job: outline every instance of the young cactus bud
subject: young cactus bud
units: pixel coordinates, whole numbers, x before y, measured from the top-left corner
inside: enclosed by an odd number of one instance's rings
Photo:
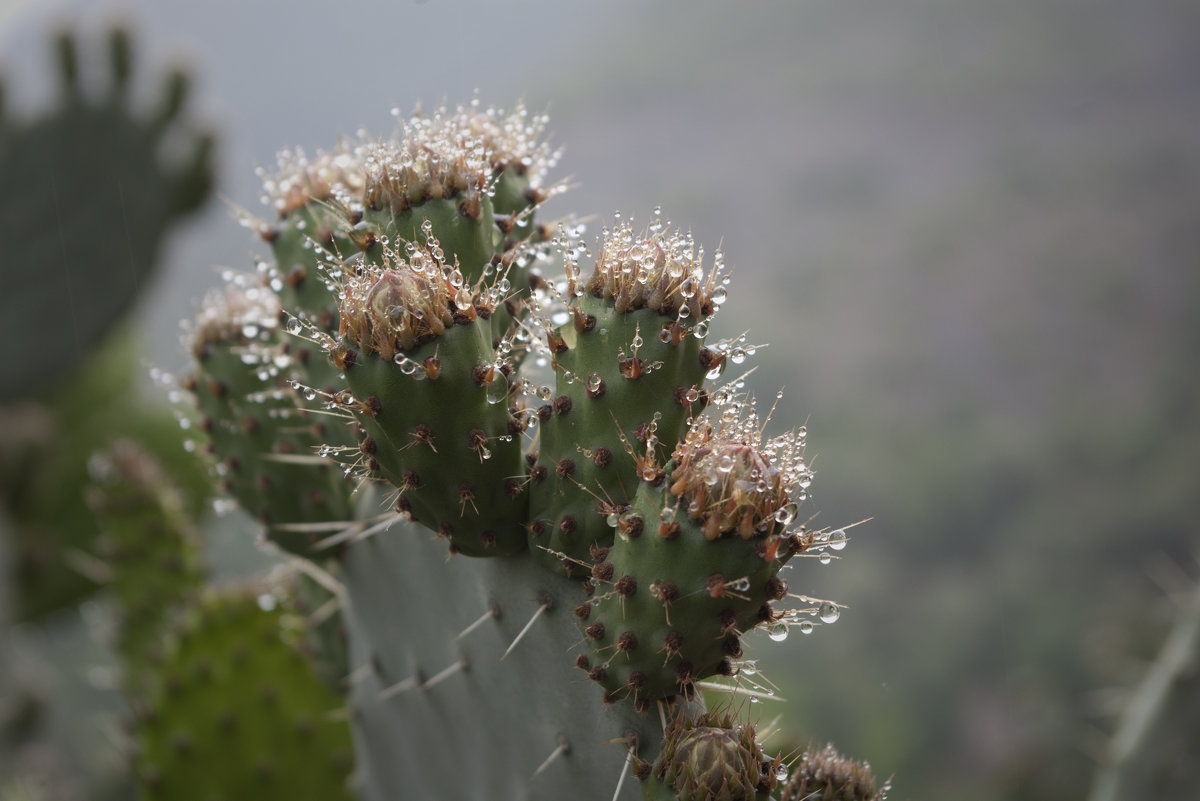
[[[733,403],[704,418],[690,429],[674,453],[674,467],[670,475],[670,493],[680,499],[690,518],[698,522],[705,539],[712,541],[730,533],[745,540],[771,533],[792,522],[797,508],[790,498],[790,489],[806,479],[811,479],[799,439],[792,435],[776,438],[760,446],[761,429],[753,408]]]
[[[660,755],[647,772],[643,769],[644,781],[666,785],[679,801],[752,801],[756,799],[766,799],[777,783],[778,760],[767,760],[756,740],[754,726],[736,724],[731,717],[706,714],[695,720],[690,720],[683,716],[676,717],[669,726]],[[652,790],[646,796],[655,797],[652,788],[643,788]]]
[[[454,287],[446,275],[446,265],[426,250],[418,250],[398,268],[366,272],[361,279],[350,279],[341,308],[340,334],[366,352],[375,354],[386,360],[393,360],[397,354],[410,352],[444,334],[455,322],[456,313],[472,318],[476,313],[472,301],[476,291],[471,287]],[[464,298],[463,309],[454,301],[460,292]]]
[[[790,777],[781,790],[779,801],[884,801],[889,784],[876,791],[876,782],[868,765],[843,757],[830,744],[819,750],[807,749],[793,769]]]

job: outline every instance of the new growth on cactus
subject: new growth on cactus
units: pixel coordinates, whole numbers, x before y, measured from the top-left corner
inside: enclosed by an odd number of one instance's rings
[[[790,626],[837,619],[838,606],[791,593],[780,572],[794,558],[842,548],[846,533],[811,529],[797,518],[813,475],[804,455],[805,429],[770,438],[742,376],[717,384],[729,364],[741,365],[754,350],[744,338],[711,342],[710,322],[729,295],[723,253],[710,255],[656,208],[645,230],[618,214],[590,249],[581,223],[535,224],[534,217],[565,186],[545,181],[558,156],[544,140],[545,116],[483,108],[477,103],[404,119],[395,139],[351,139],[316,157],[285,150],[275,172],[261,171],[274,220],[245,219],[271,248],[273,259],[206,300],[189,338],[196,370],[185,378],[223,486],[264,523],[267,539],[339,576],[351,640],[351,704],[364,790],[370,798],[398,797],[418,786],[441,797],[473,797],[469,781],[455,788],[433,758],[411,755],[440,742],[474,749],[492,792],[514,797],[564,797],[564,786],[590,786],[615,767],[633,765],[650,798],[768,798],[785,773],[781,760],[764,756],[749,725],[706,713],[699,688],[767,696],[743,668],[743,636],[763,626],[778,640]],[[516,784],[494,778],[521,737],[487,740],[500,727],[545,744],[549,757]],[[568,723],[590,696],[596,725]],[[427,545],[434,535],[457,557],[434,556]],[[487,691],[488,681],[513,695],[498,699]]]

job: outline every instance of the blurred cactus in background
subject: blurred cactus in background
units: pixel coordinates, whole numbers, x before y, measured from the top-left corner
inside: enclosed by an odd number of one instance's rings
[[[220,486],[263,524],[264,540],[298,559],[338,598],[350,641],[349,716],[356,731],[359,782],[364,798],[549,798],[617,794],[632,771],[650,798],[725,799],[777,797],[789,774],[785,757],[766,755],[746,714],[776,693],[744,654],[746,634],[763,627],[774,640],[838,619],[838,604],[792,592],[780,571],[797,557],[831,558],[848,541],[845,528],[813,528],[799,513],[813,475],[804,454],[805,428],[773,437],[735,372],[756,351],[746,338],[709,341],[710,322],[729,294],[723,252],[707,253],[656,209],[644,230],[618,214],[591,250],[574,220],[548,225],[534,219],[543,202],[566,188],[546,178],[559,157],[544,141],[545,116],[483,107],[477,102],[403,118],[397,138],[344,140],[327,153],[283,152],[276,171],[261,171],[272,219],[243,218],[269,246],[272,256],[207,297],[188,335],[196,368],[178,381],[196,400],[192,428],[205,436]],[[152,793],[162,779],[157,765],[144,764],[140,781]],[[708,713],[701,689],[730,713]]]
[[[130,107],[134,62],[129,33],[118,27],[109,34],[107,85],[97,98],[89,98],[83,87],[75,37],[64,31],[56,43],[61,92],[59,107],[29,122],[11,118],[0,109],[0,236],[7,244],[0,272],[7,294],[0,332],[6,341],[22,341],[29,331],[39,331],[41,358],[27,359],[5,370],[0,380],[0,402],[31,396],[64,380],[126,312],[151,276],[165,230],[205,202],[211,190],[213,138],[182,121],[191,79],[179,69],[166,76],[157,108],[143,115]],[[188,132],[184,156],[170,159],[163,152],[164,138],[181,136],[181,128]],[[61,325],[45,326],[46,319],[62,321]]]
[[[0,86],[0,235],[6,244],[0,266],[5,292],[0,305],[0,335],[30,350],[30,355],[6,367],[0,379],[0,567],[4,574],[0,637],[0,717],[4,731],[0,773],[14,778],[0,792],[52,800],[86,794],[94,799],[121,792],[123,782],[104,753],[107,744],[86,729],[107,715],[103,690],[80,687],[84,666],[74,660],[95,658],[96,632],[81,628],[75,606],[104,584],[125,601],[140,596],[139,613],[124,624],[116,647],[128,656],[145,651],[161,637],[155,620],[163,592],[183,592],[179,577],[193,574],[185,564],[164,573],[167,542],[154,537],[134,542],[120,538],[104,540],[84,492],[91,454],[120,437],[132,438],[159,458],[183,493],[172,515],[192,520],[207,506],[211,491],[205,469],[180,447],[184,436],[169,411],[145,405],[138,397],[142,371],[129,320],[137,296],[152,276],[165,232],[205,203],[213,183],[213,137],[187,120],[188,75],[176,69],[164,78],[161,98],[148,113],[133,107],[134,55],[130,34],[119,26],[108,33],[102,78],[90,81],[72,33],[62,31],[55,43],[60,89],[58,104],[28,119],[17,118],[4,104]],[[144,558],[151,571],[121,572],[123,566]],[[46,661],[55,652],[66,662]]]
[[[166,76],[157,107],[145,114],[130,107],[135,67],[129,32],[116,27],[108,35],[107,84],[95,99],[87,95],[74,34],[62,32],[55,43],[61,92],[59,105],[26,122],[6,113],[0,101],[0,237],[6,243],[0,273],[5,290],[0,333],[9,342],[27,342],[36,331],[38,357],[18,360],[0,374],[0,472],[3,512],[13,527],[17,618],[30,618],[77,603],[96,584],[71,564],[72,555],[89,551],[96,529],[80,493],[62,489],[82,486],[89,454],[116,436],[129,436],[145,443],[183,475],[189,491],[201,499],[207,494],[192,461],[178,451],[179,432],[171,417],[158,411],[136,416],[138,372],[136,349],[119,326],[153,273],[165,231],[201,206],[212,190],[213,136],[198,132],[185,116],[190,78],[179,69]],[[183,157],[167,158],[164,138],[186,136]]]

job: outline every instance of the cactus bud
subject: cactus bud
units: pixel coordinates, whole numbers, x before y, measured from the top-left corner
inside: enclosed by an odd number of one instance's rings
[[[692,426],[675,451],[669,491],[679,499],[691,518],[700,522],[705,539],[712,541],[730,532],[746,540],[789,524],[795,513],[795,504],[790,501],[790,490],[804,478],[811,477],[804,459],[802,440],[795,434],[783,435],[761,445],[761,426],[752,404],[733,402],[710,413]]]
[[[734,726],[731,718],[705,715],[694,721],[679,716],[671,723],[660,755],[652,767],[651,774],[676,792],[679,801],[742,801],[756,798],[759,792],[773,790],[776,780],[772,762],[764,759],[763,752],[756,742],[753,725]]]
[[[886,797],[887,785],[876,791],[876,783],[869,766],[842,756],[834,748],[831,743],[818,751],[808,748],[794,768],[790,778],[781,790],[780,801],[882,801]]]

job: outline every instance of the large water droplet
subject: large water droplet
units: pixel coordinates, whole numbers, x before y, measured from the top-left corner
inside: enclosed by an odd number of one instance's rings
[[[492,369],[492,381],[486,385],[485,394],[488,403],[494,405],[504,402],[507,398],[509,393],[509,386],[507,378],[499,369]]]
[[[767,625],[767,631],[768,635],[771,640],[777,642],[781,642],[787,639],[788,633],[788,627],[786,623],[780,621]]]
[[[836,622],[840,616],[840,609],[837,604],[829,601],[825,601],[821,603],[818,612],[818,616],[822,622],[829,624]]]
[[[815,627],[811,621],[806,620],[798,623],[798,628],[801,633],[805,635],[812,633]]]

